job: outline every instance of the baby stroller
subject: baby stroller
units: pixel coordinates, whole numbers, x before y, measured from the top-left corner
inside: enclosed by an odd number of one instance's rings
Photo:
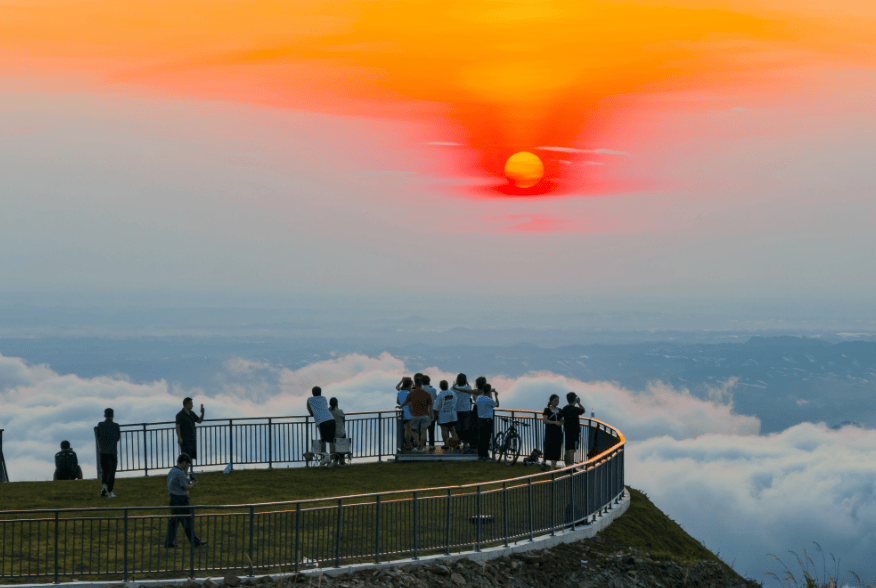
[[[537,465],[544,454],[538,449],[534,449],[523,461],[523,465]]]

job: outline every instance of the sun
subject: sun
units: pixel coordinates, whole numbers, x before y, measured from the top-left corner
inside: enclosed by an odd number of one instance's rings
[[[504,171],[506,176],[511,184],[518,188],[528,188],[537,184],[542,178],[544,174],[544,166],[539,157],[532,153],[528,152],[518,152],[509,157],[505,165]]]

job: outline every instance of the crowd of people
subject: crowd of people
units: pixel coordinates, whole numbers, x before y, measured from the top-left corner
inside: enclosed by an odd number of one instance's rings
[[[401,410],[404,444],[404,450],[415,452],[427,452],[427,435],[429,451],[435,451],[436,425],[440,427],[444,451],[473,451],[476,446],[480,461],[489,461],[489,449],[493,431],[493,410],[499,406],[498,392],[482,377],[477,378],[473,390],[465,374],[459,373],[452,388],[446,380],[439,382],[440,392],[431,386],[431,377],[420,372],[412,377],[404,377],[397,385],[397,404]]]

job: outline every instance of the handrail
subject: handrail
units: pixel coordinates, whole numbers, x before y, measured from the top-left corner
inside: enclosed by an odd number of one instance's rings
[[[193,464],[199,468],[223,468],[229,463],[237,465],[266,465],[270,468],[277,464],[306,462],[305,452],[309,451],[309,441],[314,436],[311,428],[314,424],[311,415],[284,415],[286,416],[236,417],[205,419],[196,430],[198,437],[198,457]],[[122,437],[119,444],[117,472],[142,472],[147,476],[156,470],[166,470],[174,466],[178,451],[173,420],[160,422],[119,424]],[[346,414],[348,435],[353,440],[352,459],[375,458],[379,461],[395,455],[400,445],[401,431],[397,416],[400,411],[395,407],[391,410],[350,412]],[[511,417],[536,425],[529,430],[519,429],[526,451],[541,445],[538,411],[515,409],[495,408],[497,422]],[[603,434],[612,429],[591,416],[582,415],[578,421],[590,430],[591,445],[603,450],[614,443],[616,435],[609,445],[598,442],[603,435],[594,431],[594,424],[604,427]],[[95,459],[98,475],[102,475],[97,439],[95,430]]]

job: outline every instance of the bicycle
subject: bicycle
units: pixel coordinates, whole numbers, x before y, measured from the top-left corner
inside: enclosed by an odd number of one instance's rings
[[[522,445],[522,440],[517,430],[517,426],[526,427],[531,425],[510,417],[505,419],[509,426],[504,430],[496,433],[493,440],[492,447],[494,458],[497,462],[503,461],[506,465],[510,466],[515,464],[519,456]]]

